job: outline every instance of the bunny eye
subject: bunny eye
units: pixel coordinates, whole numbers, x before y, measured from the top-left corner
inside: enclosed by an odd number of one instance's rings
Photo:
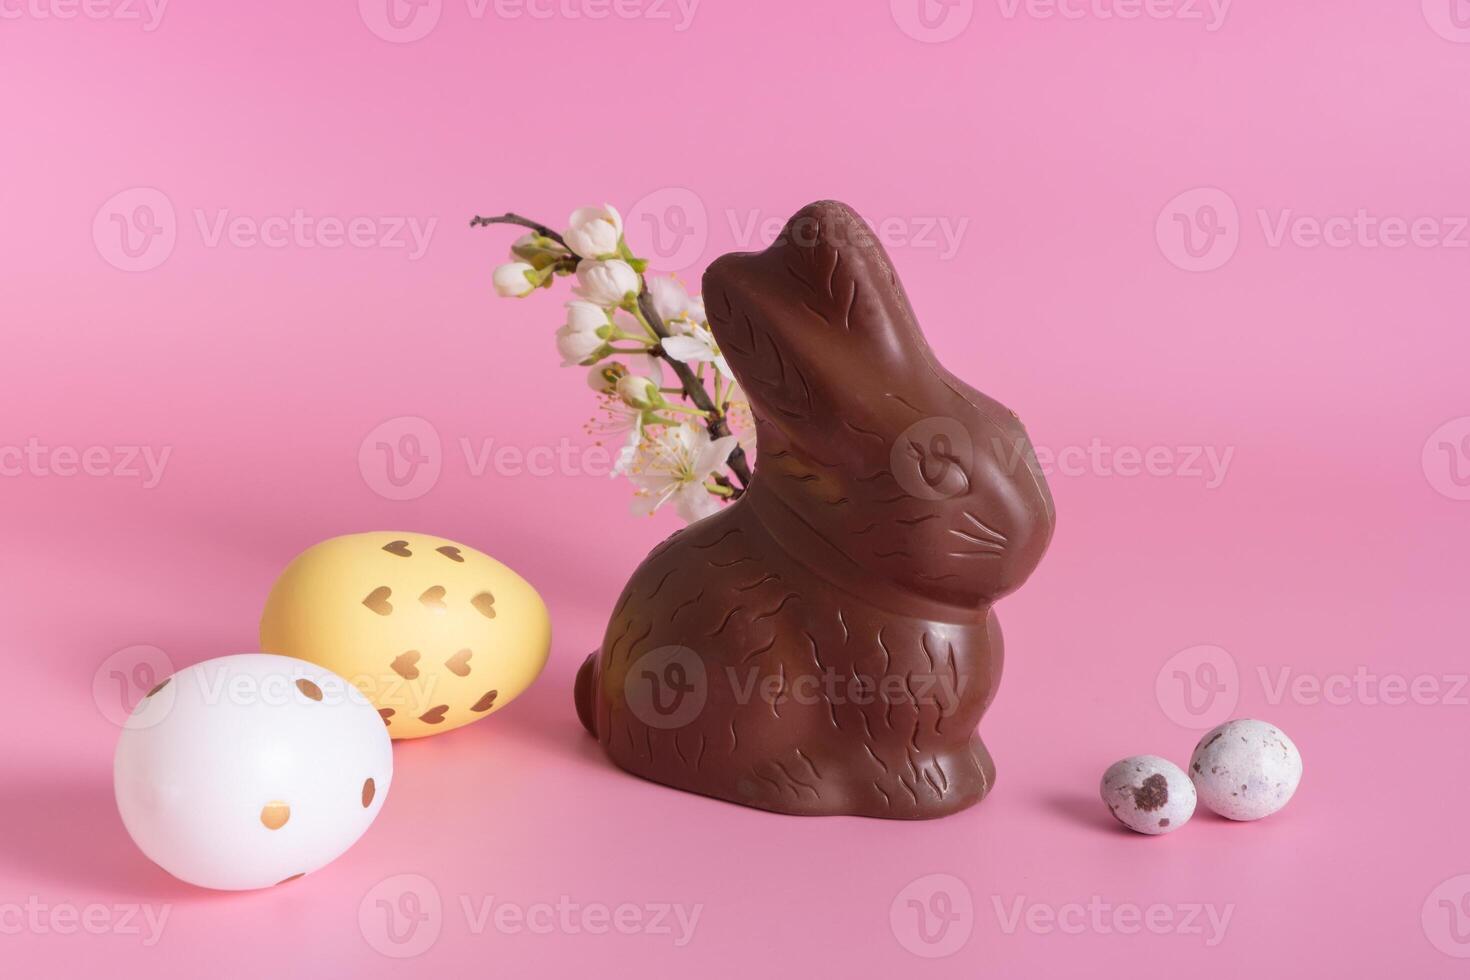
[[[465,560],[458,547],[445,545],[436,549],[437,553],[441,554],[455,562],[462,564]]]
[[[403,540],[396,540],[389,543],[382,548],[383,551],[402,557],[411,557],[412,555],[408,542]]]

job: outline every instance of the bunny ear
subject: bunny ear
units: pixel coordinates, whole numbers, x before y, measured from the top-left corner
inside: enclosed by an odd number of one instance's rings
[[[928,351],[890,260],[870,228],[852,209],[841,203],[828,201],[811,204],[792,217],[778,239],[764,252],[726,255],[711,265],[704,277],[703,289],[710,323],[719,344],[752,400],[793,421],[822,407],[838,407],[858,393],[851,390],[861,378],[922,363]]]

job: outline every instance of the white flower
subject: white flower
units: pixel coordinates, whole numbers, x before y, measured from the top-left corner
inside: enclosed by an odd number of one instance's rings
[[[671,358],[685,363],[696,362],[712,362],[726,378],[733,380],[734,376],[726,359],[720,351],[711,332],[707,326],[691,326],[687,332],[666,338],[662,342],[663,349]]]
[[[497,267],[493,275],[494,287],[502,297],[524,297],[533,291],[539,283],[539,279],[535,278],[535,268],[526,262],[513,262]]]
[[[604,346],[605,341],[602,333],[610,324],[606,311],[602,308],[589,303],[574,301],[568,304],[568,320],[556,331],[556,345],[563,358],[563,366],[569,366],[585,362]]]
[[[629,264],[621,260],[615,259],[604,261],[587,260],[580,263],[577,270],[578,287],[574,291],[583,299],[600,307],[616,307],[622,305],[629,293],[636,294],[640,291],[640,277]]]
[[[650,276],[645,280],[656,312],[667,325],[682,320],[704,320],[702,300],[692,299],[686,289],[677,278],[670,276]]]
[[[706,487],[706,481],[724,465],[737,440],[733,435],[711,441],[705,428],[686,423],[676,427],[669,427],[657,436],[644,441],[637,454],[630,477],[638,488],[638,495],[633,504],[634,513],[650,514],[671,500],[681,518],[688,522],[693,522],[716,512],[720,507]]]
[[[610,204],[601,208],[585,207],[574,211],[570,218],[570,227],[564,236],[569,248],[583,259],[598,259],[616,256],[619,252],[623,228],[622,218],[617,210]]]

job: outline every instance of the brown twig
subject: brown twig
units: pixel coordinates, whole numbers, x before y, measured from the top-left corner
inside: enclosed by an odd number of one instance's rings
[[[542,236],[552,240],[570,252],[562,235],[547,226],[516,214],[508,213],[493,217],[474,216],[471,220],[470,228],[502,224],[510,224],[527,228]],[[573,253],[574,257],[581,258]]]
[[[708,413],[707,428],[712,438],[720,438],[731,434],[724,414],[712,401],[706,389],[688,365],[668,355],[660,344],[655,353],[669,364],[679,378],[686,394],[696,407]],[[638,297],[639,310],[661,340],[671,335],[655,308],[650,294],[645,283]],[[751,473],[743,448],[737,444],[731,452],[728,461],[729,467],[740,481],[740,487],[732,487],[736,499],[750,483]]]

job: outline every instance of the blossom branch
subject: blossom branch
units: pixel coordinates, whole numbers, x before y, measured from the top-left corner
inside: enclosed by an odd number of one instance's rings
[[[731,435],[722,410],[714,404],[702,382],[697,379],[692,369],[686,364],[668,355],[661,345],[656,349],[657,356],[669,364],[680,381],[685,394],[694,405],[708,414],[706,424],[711,437],[716,438]],[[638,305],[643,317],[660,339],[668,338],[670,333],[655,308],[650,294],[645,283],[638,297]],[[743,448],[737,445],[731,452],[728,462],[729,467],[740,482],[740,487],[731,487],[733,497],[738,497],[750,483],[751,473]]]
[[[523,298],[563,277],[575,276],[574,300],[567,304],[567,321],[555,333],[564,366],[589,366],[588,384],[606,398],[604,431],[628,433],[613,472],[627,477],[636,485],[634,512],[650,513],[671,500],[684,520],[695,521],[742,495],[752,480],[751,467],[735,431],[752,438],[744,413],[749,410],[708,325],[702,299],[690,296],[674,278],[645,275],[649,262],[632,254],[624,240],[622,218],[613,206],[578,208],[564,233],[517,213],[471,217],[470,226],[514,225],[529,230],[511,246],[512,261],[496,268],[493,279],[497,294]],[[663,386],[660,364],[672,367],[680,386]],[[629,356],[646,358],[646,369],[607,358]]]

